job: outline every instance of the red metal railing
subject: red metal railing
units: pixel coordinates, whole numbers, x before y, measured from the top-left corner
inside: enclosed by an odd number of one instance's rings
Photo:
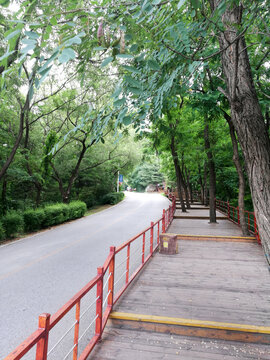
[[[117,248],[111,247],[110,252],[103,266],[97,269],[97,275],[83,288],[52,316],[46,313],[39,316],[38,329],[3,360],[19,360],[36,346],[34,358],[37,360],[46,360],[53,354],[59,359],[86,360],[96,344],[100,339],[110,314],[114,305],[154,253],[159,245],[159,236],[161,232],[165,232],[173,220],[173,215],[175,211],[175,198],[171,198],[172,204],[167,210],[163,210],[162,217],[143,231]],[[70,320],[72,310],[74,313],[75,320],[71,318],[71,325],[69,324],[61,337],[50,347],[51,334],[53,329],[62,319],[66,319]],[[68,341],[68,350],[62,348],[64,339]],[[61,344],[60,355],[56,351]],[[83,302],[87,297],[87,301],[84,305]],[[73,336],[69,336],[73,329]],[[61,356],[65,350],[67,354]],[[86,336],[91,339],[87,341]],[[83,321],[88,320],[83,325]],[[89,298],[93,298],[91,302]]]
[[[235,207],[233,206],[228,202],[216,199],[216,208],[221,212],[227,215],[228,219],[234,223],[240,225],[239,207]],[[245,211],[245,217],[249,232],[255,236],[259,244],[261,243],[259,233],[257,226],[256,218],[254,212]]]

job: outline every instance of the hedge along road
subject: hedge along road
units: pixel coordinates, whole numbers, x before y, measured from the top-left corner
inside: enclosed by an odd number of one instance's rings
[[[96,275],[96,267],[102,266],[109,252],[109,246],[118,246],[150,225],[151,221],[157,220],[162,214],[162,209],[168,207],[169,201],[163,196],[156,194],[127,193],[124,201],[113,207],[99,213],[79,219],[13,242],[0,247],[0,314],[1,318],[0,325],[0,359],[7,355],[37,328],[38,317],[42,312],[54,313],[88,282]],[[60,328],[59,338],[62,334]]]

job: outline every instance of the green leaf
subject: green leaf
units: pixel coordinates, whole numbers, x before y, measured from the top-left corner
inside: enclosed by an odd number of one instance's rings
[[[72,37],[73,38],[67,40],[66,42],[65,40],[65,45],[68,46],[72,45],[73,44],[81,44],[82,41],[79,36],[76,36]]]
[[[10,2],[10,0],[0,0],[0,6],[7,7],[9,6]]]
[[[126,70],[130,72],[139,74],[141,72],[139,70],[134,67],[125,65],[122,65],[122,67]]]
[[[152,3],[154,5],[158,5],[162,0],[153,0]]]
[[[110,56],[111,57],[108,57],[102,62],[101,67],[103,67],[107,66],[110,62],[112,62],[114,58]]]
[[[131,87],[142,88],[142,87],[141,83],[137,80],[128,75],[125,78],[125,79]]]
[[[27,45],[28,46],[22,48],[21,51],[23,54],[27,54],[28,53],[35,48],[36,44],[31,44]]]
[[[6,58],[8,57],[16,51],[14,49],[13,51],[7,52],[3,55],[0,57],[0,61],[1,61]]]
[[[107,48],[100,46],[96,47],[94,47],[93,50],[96,51],[103,51],[107,50]]]
[[[40,87],[41,83],[45,80],[49,73],[52,67],[52,64],[50,67],[46,69],[42,72],[39,74],[42,75],[42,76],[39,81],[38,84],[39,85],[35,87],[38,89]]]
[[[132,59],[134,58],[134,56],[129,54],[117,54],[117,56],[116,54],[117,58]]]
[[[21,29],[18,29],[14,31],[9,34],[4,38],[7,40],[9,40],[16,36],[17,34],[21,33]]]
[[[129,87],[128,86],[127,91],[129,91],[136,95],[141,95],[143,92],[143,90],[139,88],[135,87]]]
[[[128,116],[125,116],[122,121],[123,124],[127,126],[131,124],[132,122],[132,118],[129,114]]]
[[[125,98],[120,98],[122,99],[118,99],[118,100],[114,102],[114,106],[117,107],[121,106],[121,105],[125,104],[126,100]]]
[[[160,70],[160,67],[157,61],[153,59],[149,59],[151,60],[148,60],[148,65],[151,69],[156,70]]]
[[[184,4],[186,0],[180,0],[177,6],[177,9],[180,9]]]
[[[25,38],[20,41],[24,44],[31,45],[35,45],[36,44],[36,40],[27,38]]]
[[[65,48],[62,52],[60,56],[59,57],[59,62],[62,64],[68,62],[70,60],[74,59],[76,56],[76,54],[74,50],[70,48]]]
[[[54,52],[51,56],[43,65],[38,71],[38,73],[40,73],[48,67],[57,56],[59,54],[59,50],[58,50]]]
[[[41,36],[39,34],[33,31],[25,31],[25,35],[32,39],[37,39]]]
[[[52,17],[50,20],[50,23],[55,26],[56,24],[57,26],[57,21],[56,17]]]

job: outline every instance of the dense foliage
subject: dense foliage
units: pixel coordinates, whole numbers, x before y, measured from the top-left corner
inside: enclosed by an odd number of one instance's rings
[[[18,2],[19,7],[15,10],[8,6],[12,3],[7,0],[1,10],[0,46],[3,54],[0,58],[1,88],[1,120],[0,143],[2,196],[1,211],[37,206],[55,201],[67,203],[73,199],[85,199],[88,207],[100,202],[105,194],[115,191],[117,170],[127,175],[140,163],[130,180],[142,189],[151,178],[145,175],[147,164],[142,164],[140,147],[127,134],[132,123],[137,134],[148,137],[161,159],[163,169],[171,181],[175,181],[179,191],[187,197],[195,188],[205,200],[209,194],[212,206],[216,195],[225,199],[232,198],[236,201],[239,182],[239,207],[244,208],[240,198],[246,189],[246,204],[251,208],[251,196],[264,243],[267,248],[270,232],[269,213],[270,189],[269,92],[269,0],[246,1],[222,0],[199,1],[195,0],[140,0],[132,2],[104,0],[98,1],[67,0],[51,2],[27,0]]]

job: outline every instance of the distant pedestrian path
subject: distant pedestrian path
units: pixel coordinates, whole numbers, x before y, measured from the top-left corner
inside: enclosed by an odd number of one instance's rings
[[[173,222],[166,232],[177,235],[179,251],[176,255],[157,254],[115,306],[111,315],[110,326],[105,329],[103,340],[94,350],[91,359],[167,359],[235,359],[269,359],[270,349],[270,279],[266,261],[261,247],[255,237],[242,237],[240,228],[228,220],[224,214],[217,212],[217,224],[208,223],[209,210],[198,204],[194,204],[186,214],[176,210]]]

